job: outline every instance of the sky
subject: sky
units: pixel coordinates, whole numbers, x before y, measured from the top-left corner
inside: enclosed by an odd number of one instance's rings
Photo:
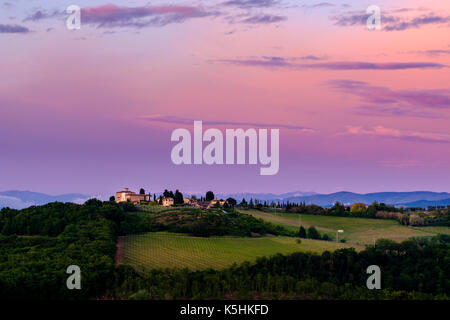
[[[311,191],[328,193],[346,190],[361,193],[387,191],[450,191],[450,2],[438,0],[420,1],[310,1],[276,0],[152,1],[74,0],[67,1],[9,0],[0,2],[0,190],[28,190],[52,194],[77,193],[107,195],[126,187],[156,192],[166,189],[179,189],[187,193],[202,193],[210,189],[218,193]],[[263,176],[259,174],[260,165],[174,165],[171,160],[171,132],[179,127],[193,131],[193,120],[202,120],[205,128],[280,129],[280,167],[277,175]],[[77,4],[81,9],[81,30],[68,30],[66,7]],[[381,10],[381,30],[368,30],[366,7],[377,5]]]

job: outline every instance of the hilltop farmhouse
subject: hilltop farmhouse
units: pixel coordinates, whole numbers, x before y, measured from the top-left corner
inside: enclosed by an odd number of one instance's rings
[[[174,198],[170,197],[163,197],[162,199],[158,201],[159,204],[165,207],[168,207],[174,205]]]
[[[125,189],[116,193],[115,201],[118,203],[123,202],[131,202],[135,204],[140,204],[142,200],[143,201],[152,201],[152,196],[149,194],[138,194],[134,192],[129,190],[128,188],[123,188]]]
[[[210,204],[211,207],[216,205],[217,204],[221,206],[224,206],[226,202],[225,200],[220,200],[214,199],[216,200],[212,200],[211,199]]]

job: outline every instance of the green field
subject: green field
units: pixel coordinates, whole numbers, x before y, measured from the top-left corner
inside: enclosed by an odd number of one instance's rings
[[[373,244],[376,239],[384,238],[399,241],[416,236],[430,236],[439,233],[450,234],[450,227],[409,227],[400,225],[397,221],[390,220],[323,216],[313,215],[282,213],[269,213],[256,210],[244,210],[240,212],[283,226],[292,231],[298,231],[300,223],[305,227],[314,226],[322,233],[335,237],[337,229],[343,229],[344,233],[339,235],[340,239],[344,238],[348,242],[342,243],[305,239],[300,244],[296,243],[297,238],[276,236],[256,237],[212,237],[206,238],[166,232],[154,232],[123,237],[123,251],[121,255],[121,262],[132,266],[140,272],[155,268],[187,268],[194,270],[210,268],[221,269],[228,267],[235,263],[239,264],[245,261],[255,261],[258,257],[274,255],[278,253],[287,254],[300,251],[320,253],[326,250],[332,251],[339,248],[352,247],[358,250],[363,249],[366,244]],[[135,214],[146,216],[153,213],[189,212],[196,209],[184,208],[159,208],[149,207],[144,211],[136,212]]]
[[[340,238],[344,238],[351,244],[358,245],[371,244],[377,239],[382,238],[391,239],[397,241],[402,241],[408,238],[416,236],[431,236],[440,233],[450,234],[450,228],[446,227],[411,227],[400,225],[397,221],[384,219],[379,219],[357,218],[310,215],[302,214],[302,215],[286,213],[268,213],[257,210],[243,210],[242,212],[285,227],[291,230],[298,230],[300,223],[306,228],[314,225],[321,233],[326,233],[336,238],[336,231],[341,228],[345,232],[339,235]]]
[[[123,263],[130,265],[140,272],[154,268],[187,268],[194,270],[209,268],[220,269],[230,266],[234,263],[238,264],[245,261],[255,261],[257,257],[270,256],[278,253],[287,254],[300,251],[321,252],[325,250],[331,251],[339,248],[348,247],[349,245],[332,242],[304,239],[300,244],[296,243],[296,238],[288,237],[270,237],[252,238],[230,237],[217,237],[203,238],[162,232],[125,236],[123,246]]]

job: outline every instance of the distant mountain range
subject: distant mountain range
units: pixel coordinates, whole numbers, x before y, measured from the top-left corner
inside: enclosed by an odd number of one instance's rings
[[[68,194],[57,195],[55,196],[42,193],[33,192],[27,191],[19,191],[13,190],[11,191],[6,191],[0,192],[0,208],[7,207],[16,209],[20,209],[28,207],[34,205],[42,205],[51,202],[59,201],[60,202],[68,202],[83,203],[90,198],[90,196],[76,193]]]
[[[217,199],[225,199],[229,197],[235,198],[239,203],[244,198],[248,201],[251,199],[257,199],[263,201],[286,201],[298,203],[303,202],[307,204],[316,204],[325,207],[330,207],[337,201],[349,206],[355,202],[369,204],[375,201],[397,206],[412,207],[421,207],[425,208],[429,206],[444,205],[450,205],[450,193],[444,192],[440,193],[425,191],[403,192],[385,192],[361,194],[349,192],[340,192],[328,194],[320,194],[313,192],[299,192],[301,191],[278,194],[268,193],[245,193],[223,194],[216,194]],[[55,196],[47,194],[27,191],[4,191],[0,193],[0,208],[5,207],[20,209],[35,205],[42,205],[53,201],[66,202],[83,203],[93,196],[75,193],[58,195]]]
[[[446,199],[433,201],[423,200],[422,200],[406,203],[401,206],[410,207],[415,207],[426,208],[429,206],[446,206],[450,205],[450,198]]]
[[[403,192],[384,192],[361,194],[343,191],[329,194],[320,194],[312,192],[293,192],[276,195],[271,193],[266,194],[262,193],[256,194],[248,193],[221,195],[217,196],[224,199],[231,196],[240,202],[244,197],[248,202],[251,198],[263,201],[286,201],[298,203],[303,202],[307,204],[314,204],[326,207],[332,206],[337,201],[347,205],[355,203],[362,203],[369,204],[375,201],[393,205],[402,205],[408,207],[412,207],[433,205],[439,201],[439,205],[450,205],[450,193],[440,193],[425,191]]]
[[[273,201],[296,197],[304,197],[308,196],[319,195],[314,192],[290,192],[288,193],[277,194],[269,193],[245,193],[223,194],[216,194],[216,198],[221,199],[225,199],[231,197],[239,201],[245,198],[248,202],[251,198],[256,199],[266,201]]]

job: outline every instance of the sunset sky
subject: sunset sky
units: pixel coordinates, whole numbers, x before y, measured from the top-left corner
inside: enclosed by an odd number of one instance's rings
[[[348,1],[244,0],[199,1],[9,0],[0,2],[0,190],[28,190],[54,194],[74,192],[89,194],[110,194],[125,186],[158,192],[167,188],[193,193],[209,190],[222,193],[311,191],[328,193],[345,190],[362,193],[384,191],[450,191],[450,2],[439,0],[417,1]],[[178,127],[193,130],[193,120],[202,120],[205,128],[280,128],[280,169],[276,176],[259,176],[260,165],[175,166],[171,161],[171,132]],[[82,8],[81,30],[67,30],[65,8],[74,3]],[[381,30],[368,30],[366,8],[373,3],[381,8]]]

